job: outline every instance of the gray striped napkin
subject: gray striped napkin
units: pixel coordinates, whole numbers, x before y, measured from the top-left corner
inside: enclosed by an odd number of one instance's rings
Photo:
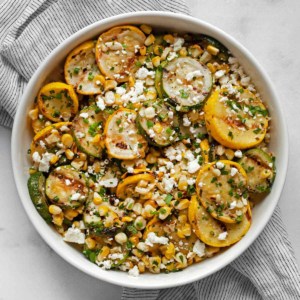
[[[188,14],[189,10],[183,0],[95,0],[88,1],[84,0],[6,0],[0,4],[0,124],[8,127],[12,126],[13,120],[18,102],[28,81],[43,59],[62,41],[80,29],[98,20],[114,15],[126,12],[142,10],[155,10],[179,12]],[[176,288],[161,290],[141,290],[124,288],[122,299],[126,300],[133,299],[214,299],[235,299],[300,299],[300,278],[294,254],[281,218],[279,207],[277,207],[272,218],[263,232],[251,247],[242,255],[228,266],[215,274],[195,283]]]

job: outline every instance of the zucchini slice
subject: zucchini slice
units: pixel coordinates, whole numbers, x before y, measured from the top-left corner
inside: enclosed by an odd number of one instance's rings
[[[136,121],[138,128],[146,137],[150,144],[161,147],[167,146],[174,142],[178,135],[179,118],[178,118],[176,110],[171,106],[165,103],[164,100],[158,100],[145,103],[141,108],[138,113]]]
[[[243,156],[239,161],[239,162],[244,169],[248,175],[248,186],[250,191],[258,193],[267,192],[269,191],[271,187],[275,177],[275,167],[271,156],[267,153],[260,149],[257,148],[246,151]]]
[[[80,111],[80,112],[75,118],[72,123],[72,130],[75,141],[78,148],[82,151],[89,155],[96,157],[102,157],[102,152],[105,147],[104,142],[104,134],[103,136],[105,122],[108,118],[109,114],[106,110],[102,111],[95,105],[93,105]]]
[[[123,222],[119,219],[119,214],[121,215],[120,210],[116,207],[109,205],[110,201],[113,201],[114,195],[105,195],[107,194],[101,196],[104,201],[100,204],[95,204],[91,198],[86,203],[85,209],[83,215],[83,220],[85,225],[89,230],[89,235],[94,236],[113,236],[120,231],[124,231],[125,227]],[[107,208],[107,212],[104,214],[100,213],[99,208],[103,207],[103,206]]]
[[[64,208],[76,208],[85,202],[89,194],[89,190],[86,179],[83,173],[79,172],[70,166],[62,166],[58,167],[52,171],[46,181],[46,194],[51,202]]]
[[[57,151],[61,149],[58,145],[61,141],[61,135],[67,132],[70,132],[72,123],[70,122],[58,122],[60,123],[55,123],[46,127],[40,131],[35,135],[31,144],[30,149],[31,155],[32,155],[36,152],[38,152],[41,157],[43,153],[44,153],[48,151],[52,153],[56,153],[56,149]]]
[[[45,182],[46,180],[42,172],[37,172],[33,174],[32,174],[28,180],[28,186],[29,194],[34,205],[38,212],[45,221],[50,224],[52,221],[52,217],[50,213],[49,214],[48,206],[45,193]]]
[[[78,99],[76,94],[72,86],[61,82],[53,82],[43,86],[39,92],[38,97],[38,103],[39,109],[44,116],[50,120],[55,122],[68,121],[77,113],[78,109]]]
[[[259,144],[264,139],[268,125],[268,121],[267,117],[268,113],[265,107],[262,103],[260,99],[247,90],[242,91],[239,101],[233,96],[229,97],[226,91],[215,91],[207,101],[204,108],[206,125],[209,132],[215,140],[217,140],[220,144],[233,149],[245,149],[253,147]]]
[[[212,76],[210,70],[204,65],[197,60],[190,57],[180,57],[173,60],[163,69],[162,82],[163,91],[167,94],[171,101],[175,103],[179,107],[181,111],[186,111],[195,108],[200,108],[211,91],[212,85]]]
[[[202,205],[214,218],[227,223],[235,223],[240,222],[247,209],[247,175],[243,168],[237,163],[226,160],[221,160],[217,162],[206,164],[199,172],[196,182],[196,188],[199,199]]]
[[[70,52],[66,60],[64,68],[65,78],[66,82],[71,85],[76,89],[77,93],[82,94],[89,95],[98,94],[102,92],[103,87],[100,81],[98,82],[97,78],[101,74],[98,67],[96,63],[95,54],[95,41],[90,40],[80,45]]]
[[[138,198],[142,195],[141,194],[136,192],[135,189],[138,184],[141,180],[145,181],[149,183],[149,187],[143,188],[145,189],[149,188],[151,184],[153,184],[155,180],[154,174],[150,173],[145,173],[143,174],[138,174],[127,177],[121,181],[119,182],[116,193],[117,197],[121,199],[125,199],[129,197],[132,198]]]
[[[198,201],[196,195],[193,195],[191,201],[188,213],[189,220],[196,234],[201,241],[210,246],[217,247],[226,247],[231,245],[237,242],[246,234],[249,229],[251,225],[251,219],[249,215],[245,214],[241,221],[241,222],[233,224],[223,223],[213,218],[207,211]]]
[[[135,111],[127,109],[122,108],[113,113],[108,119],[105,126],[105,143],[107,150],[108,154],[115,158],[127,160],[144,157],[147,149],[147,142],[143,136],[139,134],[135,123],[137,115]]]
[[[159,98],[163,99],[165,95],[162,88],[162,82],[163,68],[167,65],[167,61],[163,61],[157,68],[155,72],[155,86],[157,93],[159,97]]]
[[[129,76],[134,74],[138,68],[137,62],[138,58],[137,52],[139,48],[143,46],[146,38],[143,32],[135,26],[121,26],[115,27],[101,34],[97,42],[96,49],[96,60],[99,68],[104,75],[119,82],[124,82],[128,80]]]

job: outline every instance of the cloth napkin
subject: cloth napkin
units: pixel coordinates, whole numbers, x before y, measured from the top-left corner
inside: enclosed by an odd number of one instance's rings
[[[11,128],[18,103],[28,81],[39,65],[56,46],[68,37],[80,29],[94,22],[110,16],[126,12],[145,10],[152,10],[169,11],[189,14],[189,10],[184,0],[89,0],[7,0],[1,1],[0,8],[0,124]],[[300,299],[300,278],[294,254],[282,221],[279,207],[277,207],[270,221],[262,233],[247,251],[228,266],[216,273],[198,282],[175,288],[160,290],[142,290],[123,288],[122,300],[134,299],[173,299],[211,299],[215,300],[222,299],[234,300],[239,299]]]

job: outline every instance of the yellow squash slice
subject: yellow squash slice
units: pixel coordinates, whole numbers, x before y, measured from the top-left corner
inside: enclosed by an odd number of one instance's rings
[[[249,215],[245,214],[242,219],[241,222],[234,224],[223,223],[211,217],[211,216],[206,210],[198,201],[196,195],[193,195],[191,201],[188,214],[189,220],[196,234],[201,241],[208,245],[215,247],[226,247],[231,245],[237,242],[246,234],[250,227],[251,223],[251,219]]]
[[[96,63],[95,54],[95,41],[87,41],[74,49],[68,56],[66,60],[64,68],[65,78],[66,82],[74,87],[79,94],[92,95],[101,93],[103,86],[101,82],[98,78],[101,74],[98,67]]]
[[[196,188],[199,199],[202,205],[211,215],[213,217],[223,222],[230,223],[236,223],[240,221],[247,210],[247,176],[243,168],[237,163],[226,160],[222,160],[205,165],[199,172],[196,182]]]
[[[50,120],[55,122],[68,121],[77,113],[78,109],[78,99],[76,94],[72,86],[64,83],[58,82],[54,82],[44,85],[39,92],[38,97],[38,103],[39,109],[44,116]]]
[[[113,157],[120,159],[129,160],[137,158],[144,158],[147,148],[147,142],[143,136],[139,134],[135,122],[137,115],[135,111],[127,109],[120,109],[113,113],[108,119],[106,123],[104,132],[106,137],[105,142],[108,154]]]
[[[118,185],[116,193],[117,197],[121,199],[126,199],[127,197],[134,198],[139,198],[141,195],[135,191],[135,189],[138,184],[141,180],[148,182],[149,184],[153,184],[153,183],[155,179],[154,175],[150,173],[146,173],[142,174],[138,174],[130,176],[122,180]]]
[[[215,91],[207,101],[204,108],[206,125],[209,132],[215,140],[217,140],[220,144],[233,149],[245,149],[253,147],[259,144],[264,138],[268,127],[267,110],[259,98],[247,90],[243,90],[238,101],[233,95],[229,97],[226,91]]]
[[[96,47],[96,58],[98,66],[102,73],[106,76],[119,82],[123,82],[127,81],[130,75],[135,73],[138,68],[136,64],[138,57],[137,53],[139,48],[143,46],[146,38],[143,32],[136,27],[127,25],[125,26],[121,26],[115,27],[100,35]]]
[[[61,142],[61,138],[62,134],[71,132],[71,128],[72,122],[59,122],[46,127],[40,131],[35,135],[31,144],[30,149],[31,155],[33,155],[33,153],[38,152],[40,156],[48,150],[56,147],[57,143]]]

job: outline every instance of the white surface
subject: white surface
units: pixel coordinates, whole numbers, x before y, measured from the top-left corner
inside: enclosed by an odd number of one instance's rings
[[[296,92],[299,63],[299,59],[294,62],[293,59],[297,59],[296,51],[300,44],[298,32],[300,28],[297,16],[300,9],[300,2],[296,0],[292,1],[252,1],[251,4],[244,1],[197,1],[189,1],[195,15],[219,27],[235,37],[251,51],[267,71],[275,84],[281,98],[286,105],[285,112],[287,116],[290,133],[290,166],[285,189],[281,199],[281,204],[283,215],[299,262],[300,260],[300,229],[297,225],[300,204],[295,197],[300,192],[297,175],[300,164],[296,157],[299,141],[296,136],[300,123],[296,114],[300,107]],[[1,287],[0,294],[0,299],[13,299],[21,297],[28,299],[37,296],[44,299],[97,299],[118,299],[120,295],[120,288],[95,280],[72,267],[55,254],[41,239],[27,218],[19,200],[14,185],[9,154],[10,150],[10,134],[8,130],[1,128],[0,133],[0,184],[2,195],[2,208],[0,212],[0,242],[1,252],[0,263],[1,267],[0,276]]]

